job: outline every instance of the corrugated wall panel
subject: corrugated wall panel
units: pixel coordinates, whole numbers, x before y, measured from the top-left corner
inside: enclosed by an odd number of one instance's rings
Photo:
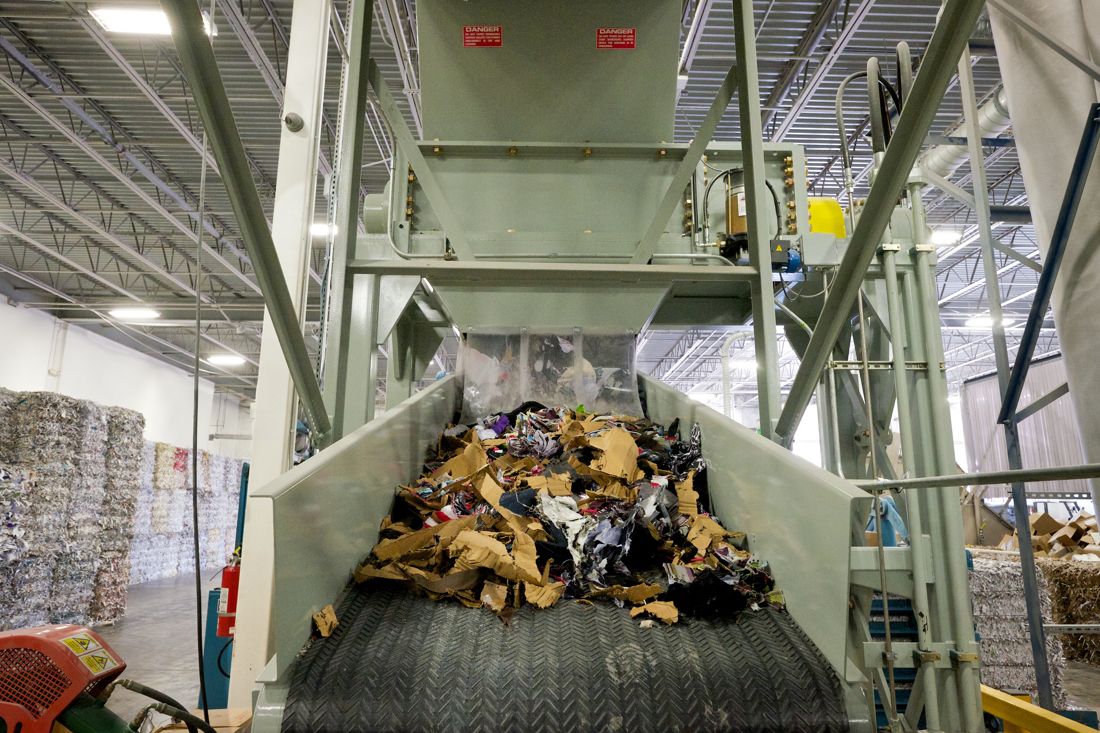
[[[970,471],[1008,470],[1008,465],[1003,431],[996,421],[1001,403],[996,374],[965,381],[961,389],[961,409]],[[1024,466],[1028,468],[1066,466],[1085,462],[1076,416],[1068,396],[1064,396],[1025,420],[1019,427]],[[1021,408],[1067,382],[1063,360],[1059,357],[1032,364],[1023,392]],[[1029,494],[1069,492],[1088,492],[1086,480],[1029,484]],[[985,496],[990,499],[1009,496],[1009,486],[1000,484],[989,486]]]

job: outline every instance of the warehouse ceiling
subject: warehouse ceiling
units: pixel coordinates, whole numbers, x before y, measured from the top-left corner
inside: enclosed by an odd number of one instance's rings
[[[0,292],[25,306],[46,311],[183,368],[191,368],[196,344],[195,292],[201,290],[200,356],[231,352],[245,358],[243,366],[202,366],[219,388],[248,398],[254,393],[263,313],[259,290],[226,195],[209,155],[204,188],[203,133],[170,37],[107,33],[88,13],[102,4],[151,5],[154,1],[97,3],[0,0]],[[940,0],[758,0],[755,4],[761,92],[767,138],[804,143],[815,193],[839,197],[842,187],[833,99],[840,80],[878,55],[890,77],[894,75],[894,43],[904,39],[919,58],[931,35]],[[263,203],[271,217],[293,0],[213,0],[214,48]],[[991,330],[966,325],[971,316],[988,312],[973,212],[934,190],[925,197],[933,226],[961,232],[961,241],[940,250],[939,279],[949,378],[955,384],[993,366]],[[729,2],[685,1],[681,63],[688,82],[678,102],[677,140],[690,140],[734,55]],[[639,356],[639,367],[704,400],[721,405],[721,349],[728,331],[698,330],[648,333]],[[407,112],[418,96],[414,0],[378,0],[371,51]],[[1027,204],[1010,132],[986,149],[990,194],[995,203]],[[1017,342],[1038,274],[1011,256],[998,253],[1002,297],[1017,328],[1009,328],[1010,349]],[[320,170],[325,175],[334,159],[343,20],[331,24]],[[387,179],[392,140],[372,107],[364,151],[364,191],[379,192]],[[326,240],[314,240],[306,339],[314,355],[318,352],[321,290],[326,264]],[[854,146],[858,196],[866,192],[869,158],[857,90],[848,96],[848,131]],[[1000,76],[993,51],[974,52],[973,67],[979,102],[997,92]],[[939,143],[962,119],[956,79],[939,109],[928,145]],[[994,232],[1003,244],[1027,258],[1038,257],[1031,226],[998,225]],[[126,324],[110,318],[107,311],[122,306],[155,308],[162,317],[150,324]],[[752,370],[734,369],[737,404],[751,407],[756,396]],[[738,139],[737,114],[731,105],[716,138]],[[1038,354],[1059,349],[1052,326],[1043,332]],[[325,185],[319,185],[315,220],[326,220]],[[781,372],[789,382],[797,363],[785,348]],[[453,369],[453,344],[447,344],[436,367]],[[964,164],[951,178],[959,186],[969,186],[969,168]],[[345,0],[331,0],[340,19],[347,13]],[[201,249],[196,234],[202,209]]]

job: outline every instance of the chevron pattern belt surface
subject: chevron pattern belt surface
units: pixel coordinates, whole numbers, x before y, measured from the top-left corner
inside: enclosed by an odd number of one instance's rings
[[[294,664],[282,731],[341,733],[376,731],[502,732],[507,731],[662,731],[847,731],[848,725],[838,678],[825,660],[788,614],[771,609],[745,613],[737,623],[691,619],[676,625],[645,628],[613,604],[562,602],[546,610],[520,609],[507,627],[492,613],[414,596],[401,589],[381,590],[350,587],[338,606],[339,625],[330,638],[313,641]]]

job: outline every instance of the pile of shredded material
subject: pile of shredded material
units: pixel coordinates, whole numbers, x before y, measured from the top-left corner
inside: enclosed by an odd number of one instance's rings
[[[631,616],[649,616],[673,624],[681,617],[734,617],[744,610],[783,604],[767,565],[746,551],[744,534],[725,530],[706,510],[708,503],[699,427],[693,425],[688,440],[679,440],[677,422],[667,430],[643,418],[587,414],[582,410],[554,410],[529,402],[511,413],[494,415],[473,424],[448,427],[425,463],[425,471],[415,485],[401,486],[391,515],[384,520],[379,541],[355,575],[356,582],[401,582],[435,600],[452,598],[470,607],[487,607],[506,620],[524,602],[543,609],[563,599],[606,600],[630,609]]]

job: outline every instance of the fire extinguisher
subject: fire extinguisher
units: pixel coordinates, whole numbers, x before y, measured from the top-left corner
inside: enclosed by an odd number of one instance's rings
[[[227,566],[222,571],[221,583],[218,607],[217,632],[217,637],[233,637],[235,630],[235,621],[240,573],[240,556],[234,555]]]

